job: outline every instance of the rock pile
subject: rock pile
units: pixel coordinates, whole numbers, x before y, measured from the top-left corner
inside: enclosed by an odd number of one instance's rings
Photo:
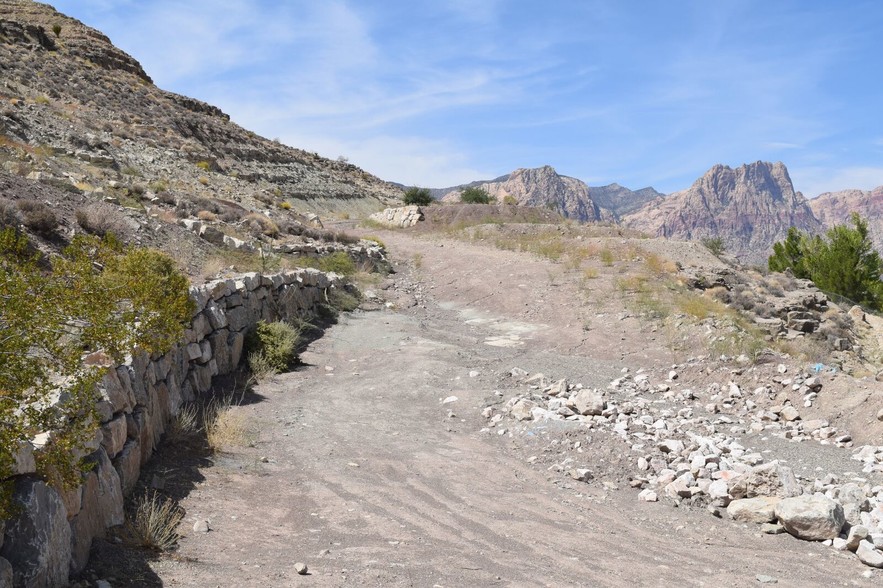
[[[663,500],[706,508],[716,516],[725,513],[735,521],[762,525],[763,533],[788,533],[805,540],[822,541],[838,549],[854,551],[867,566],[883,556],[883,487],[858,478],[842,484],[832,473],[814,481],[797,476],[790,467],[742,444],[739,436],[760,432],[796,442],[805,441],[850,448],[852,439],[823,420],[803,420],[799,409],[812,406],[823,386],[820,376],[799,373],[789,377],[787,365],[777,365],[766,384],[747,391],[737,382],[742,368],[731,370],[732,380],[708,384],[704,390],[693,390],[676,385],[681,369],[695,366],[676,366],[658,380],[646,372],[624,373],[604,390],[590,389],[561,378],[552,382],[542,374],[530,375],[516,368],[506,375],[528,390],[517,394],[500,406],[489,406],[482,412],[488,423],[485,433],[495,428],[498,434],[512,434],[510,428],[528,428],[533,421],[570,421],[586,430],[601,429],[620,438],[632,449],[630,485],[640,491],[638,499],[649,502]],[[883,473],[883,447],[863,446],[852,457],[864,463],[864,473]],[[590,481],[589,469],[577,468],[571,458],[551,467],[576,480]],[[508,418],[514,423],[508,428],[503,421]],[[570,447],[580,447],[579,440]]]
[[[370,215],[370,219],[381,224],[393,227],[402,228],[410,227],[415,225],[420,221],[424,220],[424,216],[423,212],[419,206],[411,205],[395,208],[388,208],[382,211]]]

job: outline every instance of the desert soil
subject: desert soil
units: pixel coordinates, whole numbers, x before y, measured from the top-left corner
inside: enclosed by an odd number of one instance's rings
[[[560,423],[538,423],[499,434],[499,429],[484,430],[483,407],[504,404],[517,385],[505,373],[516,367],[603,388],[625,368],[658,368],[672,362],[670,351],[633,318],[623,317],[621,302],[601,285],[588,293],[556,263],[476,244],[397,231],[381,233],[396,268],[383,293],[396,307],[345,315],[302,355],[303,367],[258,385],[250,402],[238,408],[255,428],[254,443],[199,462],[199,475],[181,502],[187,513],[176,555],[147,560],[135,574],[117,571],[112,585],[242,586],[755,586],[759,575],[782,586],[874,585],[854,556],[786,535],[763,535],[756,528],[713,517],[703,509],[637,501],[637,490],[628,487],[629,450],[618,438]],[[539,458],[563,442],[582,441],[577,457],[596,473],[588,483],[564,478]],[[92,573],[103,578],[114,573],[98,555]],[[208,520],[210,532],[194,532],[193,523]],[[296,562],[308,564],[308,576],[295,573]]]

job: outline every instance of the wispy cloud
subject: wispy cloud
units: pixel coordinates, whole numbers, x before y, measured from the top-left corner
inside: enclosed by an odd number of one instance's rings
[[[796,189],[802,191],[806,197],[812,198],[826,192],[837,191],[848,189],[870,190],[883,185],[883,166],[867,166],[863,167],[848,167],[831,169],[831,167],[795,167],[789,170]]]

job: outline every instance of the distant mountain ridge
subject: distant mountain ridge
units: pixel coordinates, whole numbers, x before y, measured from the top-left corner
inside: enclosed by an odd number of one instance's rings
[[[730,253],[746,261],[759,262],[765,260],[775,242],[784,238],[789,227],[793,226],[805,231],[816,232],[822,228],[802,194],[795,191],[789,174],[784,164],[757,161],[734,169],[720,164],[714,166],[688,189],[652,201],[623,218],[623,224],[656,236],[693,240],[709,237],[721,237]]]
[[[848,223],[852,213],[856,212],[867,220],[871,238],[877,250],[883,252],[883,185],[869,191],[855,189],[824,193],[809,201],[809,205],[814,214],[825,227]]]
[[[580,180],[559,174],[553,167],[547,165],[537,168],[520,168],[510,173],[491,180],[477,181],[457,186],[429,190],[434,198],[445,201],[456,201],[464,188],[477,187],[483,189],[500,202],[509,197],[520,205],[553,207],[569,218],[581,221],[613,221],[623,214],[662,194],[651,188],[632,191],[616,183],[600,187],[590,187]]]

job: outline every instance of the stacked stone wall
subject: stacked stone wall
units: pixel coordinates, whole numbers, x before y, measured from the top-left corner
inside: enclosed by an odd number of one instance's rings
[[[124,523],[123,498],[133,490],[143,465],[150,458],[165,429],[182,405],[211,390],[214,377],[234,372],[242,358],[245,335],[260,319],[268,321],[310,316],[326,298],[328,289],[341,286],[337,276],[309,268],[272,275],[248,274],[191,288],[191,296],[196,304],[193,319],[182,340],[164,355],[135,354],[124,363],[110,368],[101,383],[98,407],[102,425],[83,453],[94,465],[84,476],[82,486],[70,491],[58,491],[36,476],[32,445],[20,448],[13,479],[16,517],[0,522],[0,586],[66,586],[69,575],[85,568],[93,538],[104,536],[108,528]]]

